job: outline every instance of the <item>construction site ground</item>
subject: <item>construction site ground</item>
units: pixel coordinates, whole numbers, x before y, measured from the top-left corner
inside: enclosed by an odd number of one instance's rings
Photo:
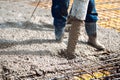
[[[81,33],[76,48],[76,52],[77,56],[76,58],[72,60],[68,60],[65,58],[61,57],[58,53],[62,49],[66,49],[68,40],[68,32],[65,32],[65,35],[62,43],[59,43],[55,42],[54,30],[53,21],[50,8],[46,8],[39,6],[36,11],[33,17],[30,20],[30,17],[35,7],[35,6],[31,3],[35,1],[32,0],[0,0],[0,80],[45,80],[39,77],[44,74],[48,74],[46,75],[49,76],[60,70],[64,70],[65,69],[75,67],[68,64],[63,65],[61,64],[68,63],[70,62],[68,61],[75,61],[85,59],[80,55],[88,55],[86,56],[100,54],[100,56],[92,56],[90,57],[92,60],[99,61],[101,56],[104,56],[101,54],[113,55],[110,57],[120,57],[120,32],[115,29],[111,28],[107,28],[99,26],[98,29],[98,40],[103,44],[104,44],[107,50],[103,51],[98,51],[94,48],[88,45],[87,44],[87,40],[88,38],[85,31],[84,26],[81,29]],[[88,64],[85,62],[83,62],[83,64]],[[115,23],[110,24],[113,25],[117,23]],[[120,27],[119,25],[118,28]]]

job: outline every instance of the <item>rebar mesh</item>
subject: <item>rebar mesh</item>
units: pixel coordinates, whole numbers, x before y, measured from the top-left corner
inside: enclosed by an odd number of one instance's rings
[[[82,54],[80,59],[72,60],[71,62],[71,60],[65,63],[58,64],[59,66],[63,66],[68,65],[71,67],[64,67],[63,69],[63,67],[60,69],[56,68],[55,71],[50,73],[52,75],[48,75],[48,73],[45,73],[47,74],[43,77],[39,79],[43,79],[44,77],[44,80],[119,80],[120,76],[120,54],[112,53],[114,54],[104,54],[100,53],[102,54],[86,55]],[[98,57],[99,61],[96,61],[91,58],[92,55],[92,57],[94,56],[98,56],[97,59]],[[80,60],[81,59],[83,60]]]
[[[116,30],[120,31],[120,9],[119,4],[120,6],[120,0],[96,0],[96,7],[99,14],[99,17],[100,19],[98,23],[99,23],[99,25],[107,28],[107,27],[116,29]]]

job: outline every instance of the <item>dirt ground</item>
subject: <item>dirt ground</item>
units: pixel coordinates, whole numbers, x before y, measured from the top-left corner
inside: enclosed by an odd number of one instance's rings
[[[50,79],[41,78],[43,74],[49,73],[46,75],[49,76],[54,73],[55,73],[56,69],[62,69],[71,68],[73,67],[68,64],[64,65],[59,65],[63,63],[68,63],[68,59],[60,57],[61,56],[57,53],[62,49],[66,49],[68,38],[68,32],[65,32],[65,36],[63,41],[64,42],[60,43],[55,42],[54,33],[54,28],[52,24],[53,19],[51,15],[50,9],[46,9],[41,7],[37,8],[37,10],[31,20],[30,18],[31,14],[35,7],[35,6],[30,5],[30,2],[32,2],[35,0],[0,0],[0,51],[0,80],[48,80]],[[109,55],[112,54],[120,54],[120,37],[120,33],[113,29],[98,27],[98,38],[102,44],[104,44],[108,51],[109,51]],[[92,55],[92,54],[96,54],[107,53],[106,51],[98,51],[94,48],[86,44],[87,40],[87,36],[85,32],[84,27],[83,28],[82,26],[81,33],[77,46],[76,50],[77,58],[73,60],[80,60],[82,59],[81,54]],[[96,60],[96,56],[91,57],[95,60]],[[31,21],[27,24],[26,25],[26,21]],[[116,57],[120,57],[120,55],[119,56]]]

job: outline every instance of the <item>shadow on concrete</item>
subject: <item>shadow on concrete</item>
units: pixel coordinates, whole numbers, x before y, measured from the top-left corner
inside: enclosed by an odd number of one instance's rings
[[[51,55],[52,56],[53,55],[50,51],[46,50],[33,51],[25,50],[17,50],[13,51],[0,51],[0,55],[37,55],[42,56]]]
[[[8,51],[4,50],[4,49],[12,47],[18,45],[28,45],[38,43],[38,44],[47,43],[54,43],[57,41],[50,39],[52,40],[47,40],[41,39],[43,40],[37,39],[32,39],[34,40],[30,39],[32,40],[18,41],[19,42],[15,41],[5,40],[0,40],[0,55],[38,55],[42,56],[47,55],[51,55],[51,52],[48,50],[32,51],[26,50],[20,50]]]
[[[31,39],[27,40],[21,41],[16,41],[4,40],[0,40],[0,49],[3,49],[11,47],[17,45],[24,45],[37,44],[50,43],[58,43],[53,39]]]
[[[40,24],[38,24],[28,21],[21,21],[19,22],[10,22],[0,23],[1,27],[0,28],[18,28],[25,29],[34,30],[47,31],[54,31],[54,28],[52,24],[49,24],[41,21]]]

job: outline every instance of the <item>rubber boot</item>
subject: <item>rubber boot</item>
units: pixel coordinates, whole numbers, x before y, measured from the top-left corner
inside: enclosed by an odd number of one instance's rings
[[[100,43],[97,39],[97,26],[96,22],[88,23],[86,21],[85,26],[88,37],[88,44],[94,47],[99,50],[104,50],[105,48],[105,46]]]
[[[55,32],[55,36],[56,42],[62,42],[63,37],[64,35],[64,31],[66,23],[66,21],[62,19],[56,19],[55,17],[54,21],[53,25],[54,23]]]
[[[64,27],[59,27],[59,25],[56,29],[55,27],[55,34],[56,42],[62,42],[64,34]]]

